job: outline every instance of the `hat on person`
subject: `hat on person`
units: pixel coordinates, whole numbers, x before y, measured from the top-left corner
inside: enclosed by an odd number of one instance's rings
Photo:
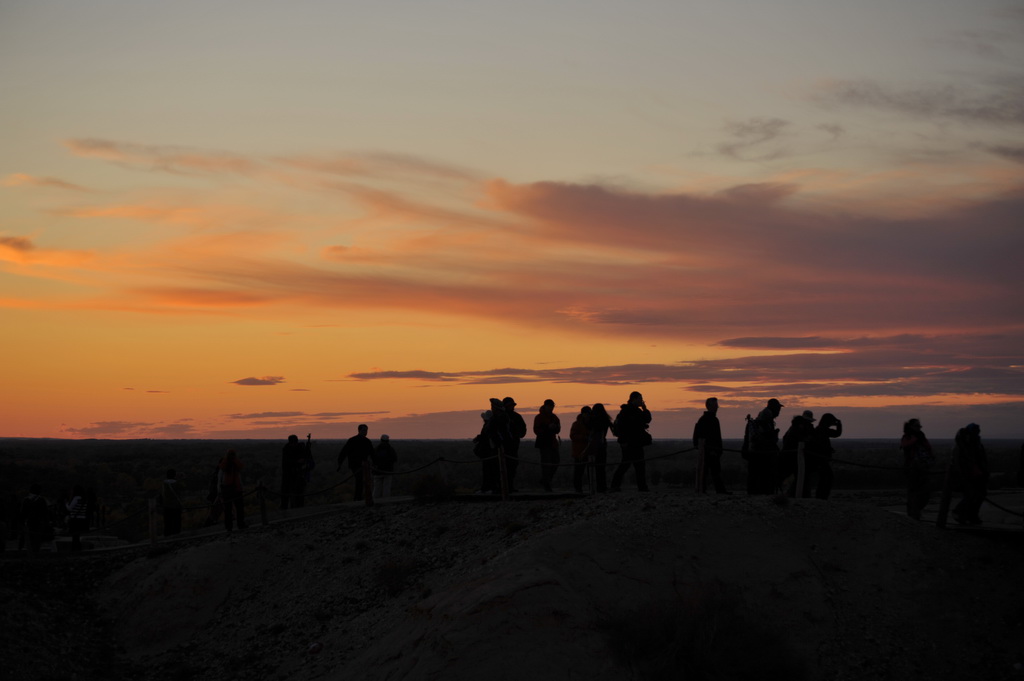
[[[508,405],[516,406],[517,404],[512,397],[508,396],[508,397],[503,398],[502,403]]]
[[[804,410],[802,414],[803,418],[810,422],[814,422],[816,420],[811,410]]]
[[[770,407],[784,407],[784,406],[779,400],[775,398],[771,398],[770,400],[769,398],[767,405]]]
[[[389,435],[385,434],[382,434],[380,438],[382,441],[386,441],[389,440]]]

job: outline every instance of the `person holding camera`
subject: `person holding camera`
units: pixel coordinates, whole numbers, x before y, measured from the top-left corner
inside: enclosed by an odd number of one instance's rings
[[[633,466],[636,477],[638,491],[644,492],[648,491],[645,469],[644,447],[653,443],[648,430],[652,417],[640,392],[635,391],[630,394],[628,402],[622,405],[611,427],[613,434],[617,437],[622,453],[621,462],[614,472],[609,491],[620,492],[622,480],[629,467]]]

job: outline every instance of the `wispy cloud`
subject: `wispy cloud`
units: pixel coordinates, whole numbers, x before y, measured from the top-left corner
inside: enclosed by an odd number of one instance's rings
[[[836,81],[820,88],[817,96],[823,103],[842,106],[852,106],[891,111],[919,118],[949,119],[967,123],[1009,125],[1024,125],[1024,79],[1012,78],[971,86],[944,84],[903,88],[870,80],[856,80]]]
[[[778,140],[791,126],[790,122],[777,118],[752,118],[747,120],[730,122],[725,125],[725,131],[730,136],[731,141],[719,144],[717,148],[720,154],[739,160],[762,161],[780,157],[785,151],[777,145],[768,146],[768,143]]]
[[[21,173],[15,173],[6,176],[0,184],[11,187],[25,186],[47,188],[52,188],[77,192],[88,192],[90,190],[83,186],[52,177],[42,177]]]
[[[243,386],[271,386],[280,384],[285,382],[284,377],[278,376],[266,376],[262,377],[249,377],[232,381],[232,383]]]

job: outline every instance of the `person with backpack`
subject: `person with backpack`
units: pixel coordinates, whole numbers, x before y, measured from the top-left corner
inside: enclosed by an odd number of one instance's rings
[[[653,443],[648,430],[652,417],[640,392],[635,391],[630,394],[627,403],[623,404],[611,427],[612,432],[616,436],[621,448],[622,458],[613,475],[610,488],[611,492],[620,492],[623,477],[631,465],[634,469],[638,490],[642,492],[648,491],[645,469],[644,447]]]
[[[805,446],[804,455],[805,471],[804,483],[808,480],[816,461],[808,458],[806,448],[806,444],[811,434],[815,428],[814,424],[816,420],[811,410],[804,410],[801,414],[793,417],[790,426],[782,437],[782,444],[777,473],[781,488],[791,497],[795,496],[797,491],[798,464],[799,448],[802,442]],[[801,497],[807,497],[806,492],[801,492]]]
[[[771,398],[755,419],[748,418],[744,447],[745,457],[748,463],[748,475],[747,490],[749,495],[772,494],[776,491],[778,484],[776,467],[779,453],[779,430],[775,424],[775,418],[778,417],[784,405],[776,398]]]
[[[364,500],[364,466],[368,465],[374,450],[374,446],[367,436],[369,427],[365,424],[360,424],[357,429],[357,434],[349,438],[343,446],[339,453],[337,471],[341,470],[343,463],[347,462],[348,467],[354,477],[354,501],[360,501]]]

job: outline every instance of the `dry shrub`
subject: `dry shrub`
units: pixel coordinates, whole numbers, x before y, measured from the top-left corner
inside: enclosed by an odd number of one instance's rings
[[[647,604],[611,615],[600,625],[608,634],[610,647],[620,663],[630,668],[634,677],[648,681],[744,681],[748,679],[783,679],[799,681],[807,678],[806,665],[793,648],[768,621],[756,621],[744,608],[740,600],[717,584],[697,586],[691,595]]]

